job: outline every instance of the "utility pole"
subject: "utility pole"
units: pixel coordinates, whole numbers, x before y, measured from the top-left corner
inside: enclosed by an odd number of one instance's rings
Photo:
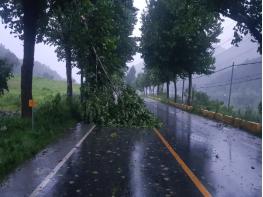
[[[232,68],[231,76],[230,85],[229,93],[228,104],[228,111],[230,107],[231,96],[232,90],[232,85],[234,70],[234,63],[233,61]]]
[[[184,84],[185,80],[183,79],[182,94],[182,103],[184,103]]]

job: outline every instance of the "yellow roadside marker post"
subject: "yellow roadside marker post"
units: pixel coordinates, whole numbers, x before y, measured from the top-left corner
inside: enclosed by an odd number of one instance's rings
[[[32,99],[30,99],[28,104],[30,105],[28,106],[32,108],[32,131],[34,131],[34,108],[36,107],[37,103]]]

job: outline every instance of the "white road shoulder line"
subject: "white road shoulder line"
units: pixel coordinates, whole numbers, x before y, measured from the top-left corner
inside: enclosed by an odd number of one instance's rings
[[[31,194],[29,197],[37,197],[38,195],[49,182],[53,177],[59,170],[64,164],[71,156],[76,150],[83,142],[96,126],[94,124],[91,128],[82,138],[71,150],[56,166],[36,188]]]

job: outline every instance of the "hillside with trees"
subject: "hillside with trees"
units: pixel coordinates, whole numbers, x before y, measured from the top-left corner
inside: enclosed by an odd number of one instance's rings
[[[1,44],[0,45],[0,59],[5,59],[11,66],[12,64],[12,73],[15,75],[21,75],[21,70],[22,60],[19,59],[14,53],[7,49]],[[33,76],[36,77],[41,77],[53,80],[62,80],[62,77],[55,71],[49,68],[48,66],[41,63],[37,61],[35,61],[34,64]]]

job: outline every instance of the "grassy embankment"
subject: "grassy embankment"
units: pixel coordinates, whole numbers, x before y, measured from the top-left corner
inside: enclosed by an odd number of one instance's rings
[[[11,115],[3,117],[0,117],[0,183],[7,174],[24,161],[30,158],[50,143],[63,134],[66,129],[74,125],[78,118],[78,104],[77,99],[74,99],[73,108],[69,107],[65,97],[55,94],[65,94],[66,90],[66,81],[55,81],[38,78],[33,79],[33,92],[34,98],[38,103],[35,114],[35,128],[32,132],[31,125],[31,120],[21,119],[19,115]],[[9,86],[10,92],[6,93],[3,97],[0,97],[0,110],[10,111],[18,111],[20,107],[19,101],[20,87],[20,77],[14,77],[9,82]],[[75,94],[78,94],[79,85],[74,85],[74,90]]]

